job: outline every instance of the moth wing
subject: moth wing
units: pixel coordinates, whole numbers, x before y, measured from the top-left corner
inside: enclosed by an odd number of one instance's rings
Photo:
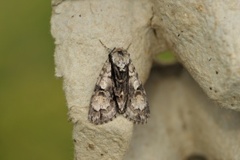
[[[88,116],[89,121],[95,124],[100,124],[105,123],[111,120],[115,117],[116,117],[116,103],[113,98],[114,94],[113,95],[113,90],[114,84],[111,77],[112,77],[111,72],[111,65],[109,61],[110,60],[107,60],[104,65],[101,72],[96,84],[94,91],[94,92],[91,98],[90,107],[89,111]]]
[[[124,112],[124,116],[135,123],[139,124],[140,123],[146,123],[149,116],[150,116],[150,112],[148,103],[145,90],[143,87],[143,86],[138,78],[138,75],[132,63],[130,63],[129,68],[129,91],[128,100],[125,113]]]

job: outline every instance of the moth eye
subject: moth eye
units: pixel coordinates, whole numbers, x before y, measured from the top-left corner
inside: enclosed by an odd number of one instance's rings
[[[118,54],[123,55],[123,52],[122,51],[118,51]]]

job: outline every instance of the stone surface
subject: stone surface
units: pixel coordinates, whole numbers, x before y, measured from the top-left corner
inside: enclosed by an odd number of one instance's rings
[[[187,159],[187,157],[203,157],[220,160],[231,159],[236,160],[240,159],[239,135],[239,113],[233,110],[240,110],[240,29],[239,25],[240,13],[240,4],[237,0],[223,1],[189,1],[183,0],[179,1],[167,0],[140,0],[136,1],[120,0],[113,1],[109,0],[52,0],[53,11],[51,21],[51,30],[56,46],[55,50],[56,76],[64,78],[63,84],[69,110],[69,117],[73,124],[73,139],[75,146],[75,160],[96,159],[121,160],[128,149],[133,131],[133,138],[125,159],[152,160],[158,159],[169,160]],[[179,73],[176,67],[170,70],[161,69],[153,71],[147,85],[151,108],[151,118],[147,126],[138,125],[133,128],[133,124],[121,116],[106,124],[98,126],[89,123],[87,119],[90,98],[101,69],[108,55],[99,41],[100,39],[108,48],[121,47],[125,48],[130,44],[129,53],[143,83],[147,80],[152,63],[152,55],[168,49],[173,51],[178,59],[188,71],[194,80],[185,71]],[[227,110],[222,107],[232,110]]]
[[[108,57],[104,47],[100,44],[99,39],[109,48],[118,47],[126,48],[131,44],[129,51],[134,65],[139,74],[140,79],[144,82],[148,76],[152,62],[152,53],[157,50],[149,43],[154,38],[152,29],[150,27],[150,21],[152,17],[152,9],[150,4],[144,0],[134,1],[122,0],[114,1],[110,0],[100,1],[59,1],[53,0],[53,12],[51,20],[51,31],[54,38],[56,47],[55,50],[56,76],[63,77],[64,84],[64,89],[66,96],[70,120],[74,123],[73,136],[75,143],[75,159],[121,159],[128,147],[129,142],[131,138],[133,124],[121,116],[117,118],[112,122],[98,126],[90,124],[87,118],[90,100],[97,79],[104,63]]]
[[[205,91],[209,97],[223,107],[236,110],[240,110],[240,31],[240,20],[240,1],[234,0],[227,1],[221,0],[217,1],[199,1],[195,0],[191,1],[183,0],[179,1],[171,0],[151,0],[154,4],[154,16],[152,20],[152,25],[156,30],[158,34],[166,40],[170,50],[173,50],[176,56]]]
[[[153,69],[152,73],[146,85],[146,90],[149,97],[151,109],[151,117],[149,120],[147,125],[136,125],[134,128],[132,139],[129,150],[125,156],[125,160],[187,160],[188,157],[205,157],[206,160],[240,160],[240,125],[240,113],[235,111],[228,110],[220,107],[211,102],[211,101],[198,85],[185,70],[182,71],[175,67]]]

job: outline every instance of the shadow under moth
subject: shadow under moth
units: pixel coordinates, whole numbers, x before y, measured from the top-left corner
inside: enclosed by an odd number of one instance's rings
[[[137,124],[141,123],[142,124],[146,123],[150,113],[148,102],[146,97],[146,93],[138,77],[138,75],[132,62],[130,58],[130,54],[126,50],[121,48],[117,48],[109,49],[100,41],[105,48],[107,49],[108,53],[108,58],[104,65],[98,78],[96,84],[90,103],[90,107],[88,117],[89,121],[95,124],[102,124],[112,120],[118,113]]]

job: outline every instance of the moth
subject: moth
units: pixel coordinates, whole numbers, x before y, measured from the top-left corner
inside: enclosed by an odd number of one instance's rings
[[[130,54],[125,49],[121,48],[117,48],[109,49],[100,41],[101,43],[109,53],[107,61],[105,62],[100,74],[97,80],[93,94],[91,98],[89,111],[88,116],[89,121],[97,125],[105,123],[111,121],[115,118],[117,114],[123,114],[123,116],[137,124],[141,123],[142,124],[146,123],[149,116],[150,112],[145,90],[143,86],[138,77],[138,73],[137,73],[133,64],[130,58]]]

